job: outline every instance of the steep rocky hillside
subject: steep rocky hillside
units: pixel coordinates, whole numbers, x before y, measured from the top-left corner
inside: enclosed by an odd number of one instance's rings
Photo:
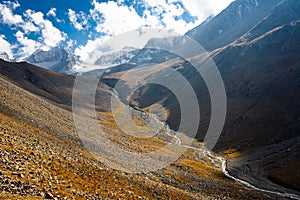
[[[1,160],[0,175],[1,179],[0,194],[1,199],[101,199],[106,198],[115,199],[119,198],[128,199],[238,199],[250,197],[254,199],[269,199],[278,197],[258,193],[226,177],[211,161],[199,159],[198,153],[193,150],[189,150],[177,161],[170,166],[156,172],[140,174],[127,173],[109,168],[100,162],[91,154],[85,150],[74,126],[72,113],[68,104],[69,100],[62,97],[58,89],[69,88],[74,77],[59,74],[24,63],[10,63],[2,61],[0,77],[0,150]],[[147,151],[154,149],[165,141],[151,140],[136,140],[121,132],[117,127],[110,112],[98,110],[99,122],[104,126],[110,139],[125,148],[135,151]],[[66,98],[71,97],[70,90],[65,90]],[[30,78],[23,74],[32,71]],[[59,82],[61,76],[65,76],[64,81]],[[101,86],[100,88],[108,93],[110,92]],[[8,72],[15,68],[15,73]],[[37,84],[29,80],[37,80]],[[58,82],[51,82],[58,79]],[[42,89],[39,85],[43,85]]]

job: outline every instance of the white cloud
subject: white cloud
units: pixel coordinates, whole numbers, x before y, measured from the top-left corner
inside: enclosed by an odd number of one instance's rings
[[[169,5],[170,4],[181,2],[180,1],[180,0],[169,0],[167,1]]]
[[[154,0],[152,1],[145,1],[144,4],[146,11],[152,13],[151,16],[156,16],[159,21],[163,24],[163,28],[169,29],[170,30],[174,30],[182,34],[183,34],[193,27],[196,24],[193,22],[187,22],[183,19],[182,18],[183,13],[184,15],[185,9],[178,2],[180,1],[176,0],[174,1],[160,0]]]
[[[216,3],[215,1],[211,0],[154,0],[150,1],[143,1],[147,11],[151,11],[152,15],[150,16],[159,16],[159,20],[164,24],[164,28],[174,30],[180,33],[184,34],[184,33],[198,25],[208,17],[211,15],[214,15],[218,13],[232,2],[234,0],[221,0]],[[185,10],[190,13],[191,16],[195,17],[196,20],[192,22],[188,22],[182,18],[183,13],[184,15]]]
[[[196,16],[198,19],[198,23],[200,23],[208,17],[208,16],[217,14],[225,8],[232,2],[235,0],[220,0],[217,2],[213,0],[180,0],[180,1],[189,12],[192,16]]]
[[[28,21],[26,22],[25,22],[21,25],[20,25],[24,31],[25,33],[26,34],[32,32],[37,32],[41,29],[39,27],[35,26],[32,22]]]
[[[40,43],[35,41],[36,40],[29,39],[28,37],[24,36],[24,33],[20,31],[17,31],[17,33],[15,35],[17,39],[17,40],[22,46],[19,50],[18,54],[19,53],[22,58],[23,56],[23,58],[28,56],[34,52],[39,48],[41,47],[41,45]]]
[[[63,32],[62,32],[57,28],[53,26],[52,22],[46,19],[44,19],[44,14],[41,12],[37,12],[30,10],[26,10],[26,17],[28,18],[41,29],[42,36],[43,42],[46,46],[50,47],[57,46],[60,42],[65,40],[67,37],[67,35]]]
[[[194,27],[194,23],[188,23],[182,19],[179,19],[175,20],[173,16],[169,13],[166,13],[162,15],[162,20],[168,29],[173,30],[182,34],[189,30],[193,27]]]
[[[112,36],[128,31],[145,27],[160,28],[164,28],[176,31],[183,34],[197,25],[201,23],[204,19],[212,14],[214,14],[233,0],[223,0],[217,4],[206,0],[190,0],[193,2],[189,2],[186,0],[161,0],[143,1],[137,2],[146,8],[141,17],[133,6],[128,6],[119,1],[98,2],[93,0],[93,4],[94,8],[90,10],[90,14],[97,24],[96,31],[101,33],[108,34]],[[193,16],[197,18],[198,20],[191,22],[185,21],[182,17],[186,9]],[[73,22],[76,21],[75,12],[74,12],[69,16],[73,16]],[[77,29],[81,29],[80,24],[73,23]]]
[[[57,10],[56,8],[52,8],[47,12],[46,16],[50,17],[51,15],[56,21],[56,22],[60,23],[64,21],[60,19],[58,19],[56,14]]]
[[[23,23],[23,20],[21,15],[17,15],[13,14],[12,10],[13,10],[20,6],[18,3],[6,2],[6,4],[0,4],[0,11],[1,21],[5,24],[11,25],[15,25]]]
[[[97,22],[96,31],[99,32],[111,35],[115,35],[124,32],[142,27],[145,23],[143,19],[137,14],[136,10],[131,7],[129,7],[125,5],[118,5],[116,2],[110,1],[103,3],[99,3],[94,0],[93,3],[94,7],[95,7],[91,12],[94,20],[95,18]]]
[[[75,54],[79,56],[86,62],[92,65],[99,57],[105,53],[119,51],[126,47],[133,47],[139,49],[143,48],[151,38],[161,38],[173,36],[179,36],[175,32],[171,32],[165,29],[151,29],[147,29],[130,31],[118,35],[114,37],[107,36],[98,38],[95,40],[88,40],[87,44],[79,47],[75,49]]]
[[[161,19],[165,26],[165,28],[169,29],[174,30],[182,34],[186,33],[189,30],[195,26],[195,22],[187,22],[180,17],[181,16],[182,16],[185,11],[184,10],[179,4],[165,4],[163,8],[164,12],[161,16]]]
[[[167,0],[153,0],[149,1],[145,1],[146,4],[151,7],[166,7],[168,5],[166,1]]]
[[[42,35],[44,44],[51,47],[57,46],[60,42],[65,40],[67,37],[68,36],[64,33],[60,31],[60,30],[53,26],[52,22],[51,22],[47,20],[44,23],[44,28],[42,30]]]
[[[87,61],[92,59],[94,59],[89,56],[91,56],[91,52],[93,52],[99,48],[103,43],[103,42],[109,38],[111,37],[107,36],[103,36],[105,37],[98,38],[94,40],[88,40],[86,44],[87,45],[82,45],[78,46],[75,50],[75,54],[81,57],[82,60]]]
[[[143,14],[143,17],[145,21],[145,24],[148,24],[152,26],[150,27],[163,28],[163,26],[160,20],[157,16],[150,14],[152,13],[148,10],[145,10]]]
[[[70,21],[77,30],[82,30],[88,28],[88,22],[89,16],[83,12],[81,11],[78,13],[77,13],[73,10],[72,9],[68,9],[68,16]]]
[[[77,44],[77,41],[75,40],[69,39],[67,42],[67,46],[68,48],[72,48],[73,46]]]
[[[56,16],[56,8],[51,8],[46,15],[49,16],[57,17]]]
[[[139,15],[134,7],[125,5],[122,0],[116,2],[112,1],[104,2],[98,2],[93,0],[92,4],[94,8],[90,10],[90,15],[97,25],[96,24],[95,30],[105,36],[115,36],[122,33],[147,27],[152,28],[165,28],[169,30],[174,30],[183,34],[195,26],[194,22],[188,23],[181,18],[181,17],[185,11],[183,7],[179,4],[171,4],[164,0],[140,1],[135,3],[144,4],[142,6],[146,8],[142,15]],[[76,54],[81,56],[85,60],[89,58],[89,55],[99,48],[103,41],[102,37],[97,39],[88,41],[85,46],[81,46],[76,49]],[[82,29],[81,24],[77,23],[76,13],[69,8],[69,19],[78,30]]]
[[[20,8],[20,4],[17,2],[7,1],[3,2],[10,7],[14,9],[18,8],[19,6]]]
[[[117,4],[120,5],[124,3],[124,0],[117,0]]]
[[[184,9],[178,4],[168,4],[168,7],[167,5],[166,10],[167,8],[166,13],[169,13],[171,16],[175,17],[176,16],[180,16],[184,13]]]
[[[20,47],[18,51],[18,54],[23,57],[28,55],[34,52],[37,48],[44,47],[44,48],[56,46],[58,43],[66,39],[66,34],[62,32],[58,29],[54,27],[51,21],[44,19],[44,14],[40,12],[36,12],[31,10],[27,10],[24,14],[25,19],[20,15],[14,14],[12,11],[21,5],[19,3],[11,2],[5,2],[4,4],[0,4],[0,18],[3,24],[13,25],[18,28],[22,28],[23,32],[19,29],[18,30],[15,35]],[[25,35],[31,33],[34,32],[37,34],[41,34],[41,43],[29,38]],[[5,46],[2,48],[8,49],[8,46],[3,37],[1,37],[1,43]],[[55,16],[55,9],[51,9],[48,13],[50,15]],[[7,52],[12,56],[11,51]]]
[[[75,11],[71,10],[73,9],[68,9],[68,13],[69,19],[73,25],[77,30],[82,30],[83,28],[81,24],[77,22],[77,17]]]
[[[4,35],[0,35],[0,52],[4,52],[7,53],[10,58],[11,58],[15,57],[13,55],[12,48],[13,48],[11,44],[7,41],[6,40]]]
[[[36,12],[32,10],[28,9],[28,11],[27,9],[24,15],[26,16],[26,17],[37,25],[43,27],[44,21],[45,21],[44,18],[44,14],[41,12]]]
[[[183,34],[195,27],[208,17],[219,13],[223,9],[230,4],[234,0],[220,0],[217,2],[213,0],[167,0],[135,1],[133,5],[129,6],[125,5],[123,0],[103,2],[99,2],[96,0],[92,0],[93,9],[91,9],[89,14],[96,24],[95,30],[105,37],[110,36],[115,36],[121,33],[133,30],[147,27],[152,28],[163,28]],[[76,54],[80,56],[84,59],[91,58],[89,57],[96,49],[100,49],[104,38],[98,38],[95,40],[89,40],[85,45],[79,46],[76,50]],[[74,11],[69,12],[69,19],[78,30],[82,29],[81,24],[77,22],[78,17]],[[185,12],[188,12],[193,17],[193,21],[188,21],[182,17]],[[138,14],[136,7],[141,7],[145,8],[142,14]]]

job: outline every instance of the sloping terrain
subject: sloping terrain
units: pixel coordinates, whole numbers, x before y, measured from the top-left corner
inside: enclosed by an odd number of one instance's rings
[[[291,22],[296,21],[300,19],[300,12],[299,14],[300,3],[299,1],[291,0],[287,0],[283,1],[279,4],[264,18],[258,23],[249,31],[242,38],[242,40],[245,40],[250,41],[261,36],[270,31],[278,27],[287,25]]]
[[[227,139],[232,140],[240,140],[239,145],[244,149],[248,149],[247,145],[253,148],[262,144],[274,143],[297,136],[299,132],[299,103],[297,99],[299,99],[299,65],[300,61],[299,54],[300,50],[298,44],[300,40],[300,22],[295,22],[286,26],[268,33],[264,36],[247,44],[235,45],[230,46],[219,52],[214,57],[215,61],[224,77],[229,103],[228,121],[232,121],[230,125],[225,126],[225,133],[227,130],[232,133],[226,135]],[[273,136],[269,140],[265,140],[265,136]],[[229,129],[235,129],[234,133]],[[246,138],[254,138],[250,141]],[[239,115],[240,119],[235,118]],[[230,140],[227,145],[232,142]]]
[[[71,75],[58,73],[50,70],[45,69],[29,64],[25,62],[18,63],[14,63],[6,62],[0,59],[0,71],[4,78],[9,80],[17,85],[22,88],[29,91],[34,94],[44,97],[69,110],[71,110],[72,102],[72,94],[73,86],[75,79],[75,75]],[[96,108],[106,110],[104,109],[109,109],[109,105],[103,103],[108,101],[110,97],[110,89],[104,84],[99,83],[99,87],[96,95],[97,101],[95,102],[103,102],[100,106]]]
[[[251,159],[252,152],[256,152],[257,148],[295,138],[299,136],[299,107],[299,81],[300,73],[299,69],[300,57],[300,50],[299,46],[300,38],[300,25],[299,21],[294,21],[284,26],[277,27],[251,41],[239,43],[234,43],[223,48],[218,49],[210,53],[218,67],[220,71],[225,84],[228,101],[228,111],[224,130],[218,143],[215,148],[216,151],[222,151],[230,149],[233,151],[242,151]],[[160,104],[164,106],[168,109],[170,114],[167,121],[172,128],[176,130],[180,121],[179,105],[174,95],[165,88],[157,85],[149,85],[140,89],[133,97],[131,104],[143,109],[146,109],[155,104]],[[201,78],[197,74],[186,62],[178,61],[178,64],[168,65],[181,73],[189,80],[195,90],[199,100],[202,118],[202,122],[199,129],[198,139],[202,140],[207,129],[210,116],[210,100],[204,83]],[[289,160],[271,160],[275,163],[265,171],[264,179],[273,170],[290,164],[299,159],[300,155],[297,153],[292,155]],[[291,173],[295,173],[295,170],[287,172],[288,176],[295,178],[291,181],[295,185],[296,180],[299,180],[298,171],[294,177]],[[235,166],[241,166],[241,162],[235,161]],[[257,161],[256,166],[259,165],[261,156]],[[295,149],[291,151],[297,152]],[[279,150],[278,154],[282,154]],[[274,153],[277,151],[273,149]]]
[[[199,26],[189,31],[187,35],[191,37],[200,43],[206,50],[210,51],[227,45],[241,37],[245,34],[252,28],[256,25],[259,24],[262,19],[268,16],[273,9],[277,7],[279,3],[280,3],[286,0],[237,0],[232,2],[228,7],[219,14],[210,20],[205,22]],[[297,0],[292,0],[297,3]]]
[[[228,178],[208,160],[199,159],[199,155],[195,151],[190,150],[172,165],[156,172],[144,174],[131,174],[109,168],[100,162],[95,157],[85,150],[75,130],[72,116],[68,104],[62,105],[62,102],[70,102],[70,100],[61,98],[60,93],[52,92],[56,89],[65,87],[69,88],[72,84],[66,81],[75,77],[55,73],[23,63],[15,63],[1,62],[0,89],[0,150],[1,160],[0,175],[1,179],[0,194],[2,199],[101,199],[105,198],[114,199],[217,199],[244,199],[248,197],[255,199],[270,199],[275,197],[259,193],[245,187]],[[115,125],[109,111],[99,113],[99,122],[109,129],[108,134],[121,144],[125,141],[131,140],[129,136],[122,134]],[[136,148],[125,144],[124,149],[129,146],[134,150],[146,150],[144,149],[136,149],[137,147],[150,149],[154,147],[159,143],[143,141],[144,145],[139,145],[139,141],[131,141],[132,145],[136,142]],[[23,74],[34,69],[39,73],[32,72],[30,79]],[[64,81],[54,83],[53,80],[60,80],[59,76],[65,76]],[[40,83],[36,86],[31,80],[36,80]],[[12,70],[17,68],[16,73],[7,73]],[[71,97],[66,89],[66,97]],[[43,89],[37,86],[44,85]],[[50,96],[48,91],[52,91]]]
[[[270,32],[260,38],[247,43],[235,44],[210,52],[221,73],[226,87],[228,102],[228,109],[227,120],[224,130],[224,139],[219,145],[218,149],[231,148],[236,148],[240,150],[247,150],[270,143],[275,143],[279,141],[297,136],[299,126],[298,122],[299,114],[299,103],[297,100],[299,97],[298,76],[299,78],[299,32],[300,28],[298,21]],[[188,63],[181,61],[164,63],[172,67],[184,75],[191,83],[196,91],[200,102],[203,109],[209,111],[208,106],[210,99],[206,97],[207,90],[198,75],[192,69]],[[175,110],[167,102],[172,102],[173,95],[162,87],[150,85],[145,87],[140,96],[135,96],[133,100],[141,107],[145,108],[155,103],[161,102],[170,109]],[[170,124],[176,128],[175,119],[179,115],[171,113],[170,117],[174,118]],[[267,135],[272,135],[272,141],[264,139]],[[239,141],[238,145],[232,141]],[[112,75],[105,77],[114,77]]]

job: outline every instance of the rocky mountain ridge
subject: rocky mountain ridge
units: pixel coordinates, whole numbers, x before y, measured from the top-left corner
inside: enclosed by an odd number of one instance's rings
[[[80,64],[81,62],[78,56],[74,55],[70,50],[64,47],[60,46],[58,46],[45,51],[40,49],[36,51],[31,55],[24,60],[27,62],[33,64],[37,66],[55,71],[65,73],[72,73],[76,72],[76,71],[73,66]]]

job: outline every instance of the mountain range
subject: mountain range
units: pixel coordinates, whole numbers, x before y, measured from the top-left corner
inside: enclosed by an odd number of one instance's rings
[[[156,76],[167,80],[172,74],[165,69],[170,68],[186,79],[195,92],[201,112],[201,117],[194,147],[206,149],[207,144],[203,144],[212,115],[211,98],[205,81],[189,62],[169,52],[150,48],[154,46],[160,46],[166,49],[183,47],[185,37],[190,37],[202,45],[207,52],[201,52],[191,59],[201,62],[202,57],[209,56],[216,65],[225,85],[227,100],[227,108],[226,119],[222,133],[210,156],[201,159],[199,152],[194,149],[189,149],[173,164],[155,172],[133,174],[112,169],[100,162],[87,151],[77,134],[73,120],[72,105],[72,93],[77,71],[76,66],[84,64],[77,56],[65,47],[56,47],[46,51],[40,50],[36,51],[22,62],[11,62],[6,53],[0,54],[0,116],[0,141],[2,158],[0,172],[3,193],[0,197],[9,198],[12,194],[17,199],[29,194],[44,198],[72,198],[95,199],[99,198],[170,199],[300,199],[300,134],[300,0],[236,0],[218,15],[207,19],[201,24],[188,32],[182,37],[151,39],[143,49],[126,48],[121,51],[102,55],[94,64],[107,68],[96,89],[95,106],[99,122],[107,132],[107,137],[124,149],[141,153],[159,149],[172,139],[161,132],[152,138],[141,139],[130,136],[118,128],[111,109],[111,98],[114,94],[119,97],[119,112],[127,102],[134,111],[133,121],[137,124],[145,124],[147,115],[154,106],[161,106],[166,112],[165,120],[172,133],[178,131],[182,116],[179,100],[169,89],[157,84],[144,85],[135,90],[133,94],[116,94],[114,88],[118,82],[126,92],[133,85],[128,73],[139,74],[139,78],[152,81]],[[87,82],[94,80],[98,72],[94,70],[83,76]],[[220,155],[227,160],[224,174],[223,165],[214,155]],[[87,113],[92,109],[85,105],[83,109]],[[181,88],[180,84],[176,82],[171,86]],[[9,183],[15,185],[15,189],[10,187]],[[86,136],[85,141],[92,140]],[[234,181],[229,177],[235,177]]]

